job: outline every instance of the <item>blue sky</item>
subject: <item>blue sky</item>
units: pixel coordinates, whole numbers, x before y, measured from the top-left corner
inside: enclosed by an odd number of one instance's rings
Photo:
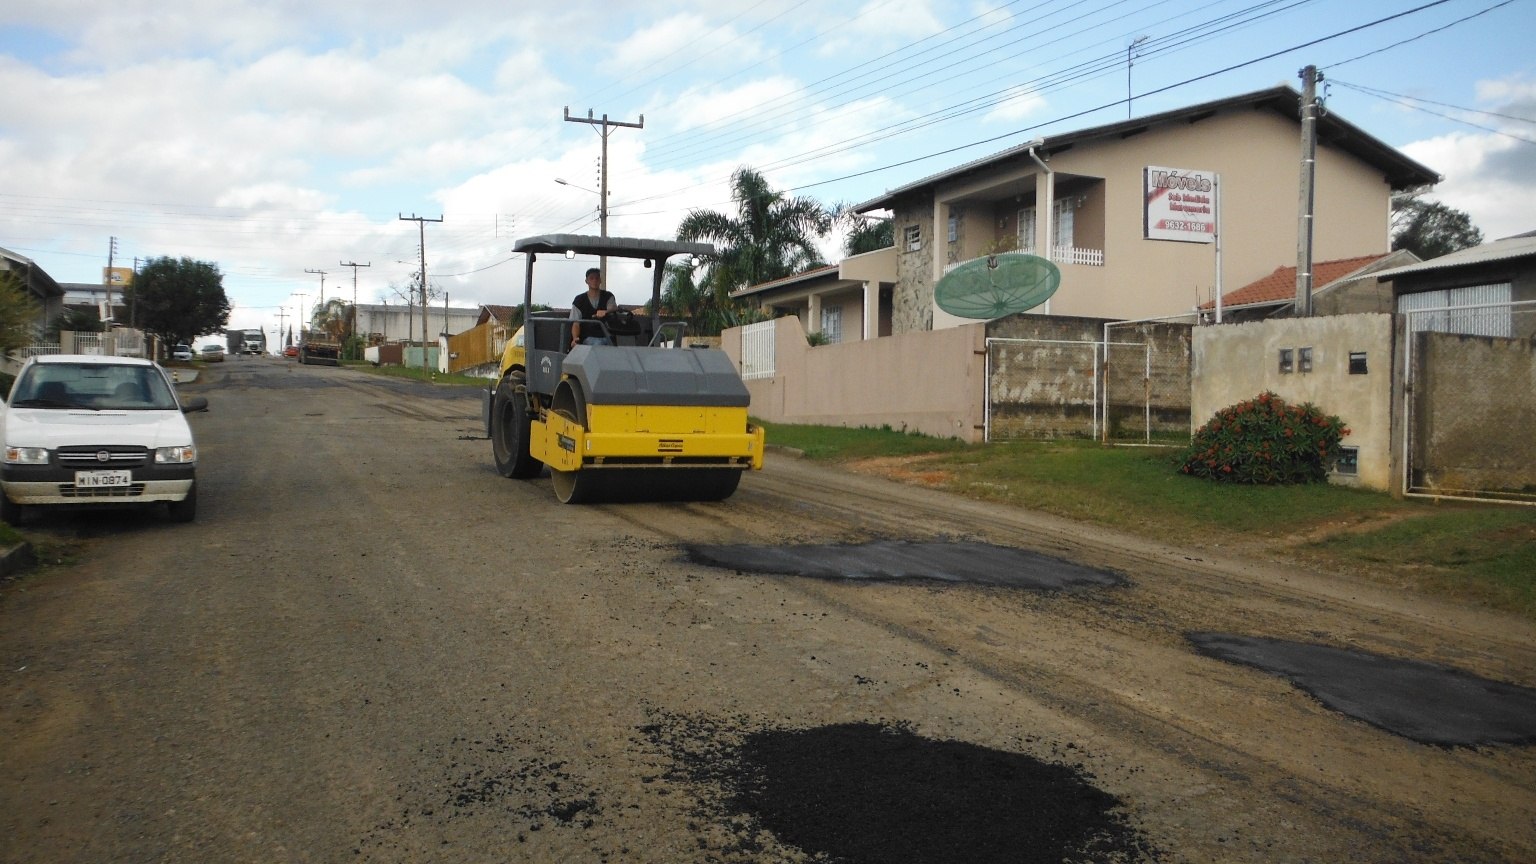
[[[728,209],[727,178],[741,164],[761,169],[776,187],[831,203],[867,201],[885,190],[1035,137],[1125,118],[1129,50],[1131,110],[1141,115],[1285,83],[1300,88],[1297,71],[1309,62],[1324,69],[1328,109],[1446,176],[1431,196],[1470,213],[1490,239],[1536,228],[1536,62],[1528,46],[1536,27],[1536,0],[1163,0],[1090,0],[1086,2],[902,0],[561,0],[372,3],[173,0],[10,0],[0,13],[0,246],[33,258],[59,281],[99,282],[111,236],[118,237],[119,261],[166,254],[215,261],[236,308],[231,326],[275,328],[321,292],[351,297],[354,260],[360,302],[391,298],[417,264],[417,215],[444,219],[426,226],[427,269],[454,306],[517,302],[521,272],[509,250],[514,237],[558,231],[596,233],[599,137],[591,126],[563,121],[563,109],[644,124],[609,136],[610,234],[666,237],[690,208]],[[538,299],[561,306],[581,287],[576,264],[565,284],[554,280]],[[644,300],[636,275],[618,272],[610,280],[625,302]]]

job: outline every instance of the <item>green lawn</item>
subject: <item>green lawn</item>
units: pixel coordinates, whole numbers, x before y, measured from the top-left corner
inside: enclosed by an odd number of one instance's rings
[[[1150,537],[1207,541],[1227,535],[1281,554],[1289,554],[1429,593],[1483,603],[1536,619],[1536,507],[1394,499],[1388,495],[1323,484],[1292,486],[1235,486],[1185,477],[1174,467],[1175,448],[1107,447],[1085,441],[1034,441],[979,445],[883,430],[765,424],[769,443],[802,450],[807,458],[836,462],[894,456],[920,468],[927,483],[938,479],[950,491],[1104,525]]]

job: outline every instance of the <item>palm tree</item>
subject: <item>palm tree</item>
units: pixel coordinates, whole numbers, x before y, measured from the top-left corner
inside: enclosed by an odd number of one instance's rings
[[[731,180],[732,198],[736,206],[736,216],[703,210],[692,210],[679,225],[678,238],[683,241],[713,242],[718,253],[710,268],[710,279],[717,291],[729,292],[747,286],[791,275],[821,264],[814,240],[827,235],[833,219],[824,206],[810,197],[788,197],[771,189],[762,175],[744,166],[734,172]]]

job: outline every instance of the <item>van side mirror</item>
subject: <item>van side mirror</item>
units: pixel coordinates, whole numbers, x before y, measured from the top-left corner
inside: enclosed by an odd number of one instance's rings
[[[182,403],[181,410],[184,414],[208,410],[208,400],[202,396],[195,396]]]

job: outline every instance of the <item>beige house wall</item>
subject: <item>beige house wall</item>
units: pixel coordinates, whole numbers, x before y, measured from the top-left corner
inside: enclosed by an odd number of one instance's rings
[[[978,442],[983,437],[984,367],[984,325],[898,335],[880,339],[811,347],[797,318],[787,317],[775,320],[775,375],[771,378],[746,380],[753,416],[768,422],[817,424],[855,428],[888,426],[897,430]],[[724,331],[721,345],[739,369],[741,365],[741,327]]]
[[[1212,297],[1216,282],[1214,245],[1143,239],[1143,170],[1150,165],[1219,173],[1224,287],[1228,292],[1296,260],[1301,137],[1298,122],[1267,112],[1235,110],[1186,124],[1160,124],[1127,139],[1084,142],[1049,157],[1059,197],[1082,197],[1075,214],[1075,246],[1104,250],[1104,266],[1061,263],[1062,285],[1045,310],[1051,314],[1132,319],[1181,314]],[[893,332],[933,327],[933,285],[948,264],[978,256],[1017,233],[1017,207],[1032,205],[1045,177],[1025,154],[1013,165],[1002,165],[982,176],[964,176],[935,187],[931,197],[915,193],[893,207],[899,266]],[[1319,143],[1317,156],[1314,261],[1388,252],[1390,187],[1380,171],[1341,151]],[[904,237],[908,225],[918,225],[924,239],[921,250],[907,250]],[[948,215],[959,210],[961,234],[953,244],[947,241]]]
[[[1383,313],[1274,320],[1193,329],[1193,362],[1192,425],[1196,430],[1221,409],[1251,399],[1267,389],[1291,403],[1312,403],[1326,413],[1339,416],[1352,432],[1341,443],[1358,449],[1358,473],[1353,476],[1334,474],[1332,482],[1394,492],[1397,460],[1392,443],[1393,367],[1393,316]],[[1281,348],[1312,349],[1312,371],[1283,374],[1278,369]],[[1365,352],[1368,372],[1362,375],[1349,374],[1350,352]]]

